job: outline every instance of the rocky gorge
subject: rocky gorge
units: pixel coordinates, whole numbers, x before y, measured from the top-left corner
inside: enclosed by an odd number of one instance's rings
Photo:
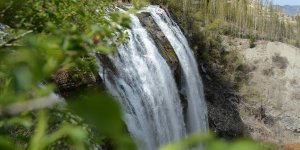
[[[212,74],[203,63],[203,61],[198,59],[200,73],[204,82],[204,88],[205,92],[206,102],[208,106],[208,117],[210,129],[217,133],[218,136],[228,139],[233,139],[244,136],[246,132],[244,129],[244,124],[241,119],[238,109],[238,102],[240,98],[234,91],[234,90],[229,87],[218,77]],[[160,29],[151,16],[150,13],[142,12],[138,17],[142,24],[152,37],[155,43],[158,47],[160,53],[166,61],[170,67],[172,71],[178,88],[181,89],[182,79],[181,72],[182,74],[182,68],[180,67],[178,59],[170,43],[167,38]],[[53,78],[59,86],[59,91],[64,93],[67,91],[68,95],[80,88],[103,85],[103,80],[110,80],[108,79],[103,79],[98,75],[94,75],[98,73],[90,73],[86,75],[79,75],[77,79],[74,79],[68,71],[66,72],[57,73]],[[111,73],[116,74],[117,72],[114,65],[107,56],[100,54],[96,54],[99,60],[107,70],[112,70]],[[182,101],[181,102],[184,107],[184,112],[188,111],[187,110],[187,100],[185,95],[180,95]],[[80,74],[80,70],[76,72]]]

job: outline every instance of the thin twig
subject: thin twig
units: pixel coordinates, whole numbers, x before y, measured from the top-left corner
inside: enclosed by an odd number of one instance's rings
[[[6,107],[0,108],[0,114],[15,115],[19,114],[23,112],[25,112],[42,109],[44,108],[48,108],[52,107],[56,105],[64,102],[61,98],[54,96],[50,96],[46,97],[32,100],[29,101],[16,103]]]
[[[8,9],[12,7],[13,1],[11,1],[7,6],[6,8],[1,11],[1,17],[3,17],[5,13]]]
[[[21,47],[23,45],[17,44],[7,44],[3,45],[3,47]]]
[[[0,44],[0,47],[6,47],[6,45],[13,43],[15,41],[16,41],[25,36],[28,34],[33,32],[34,31],[30,30],[17,36],[9,40],[4,42],[5,43]]]

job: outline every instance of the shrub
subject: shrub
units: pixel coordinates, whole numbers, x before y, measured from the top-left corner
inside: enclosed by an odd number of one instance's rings
[[[263,71],[263,75],[268,76],[273,76],[274,75],[274,71],[273,68],[268,68],[270,69],[264,69]]]
[[[255,41],[256,43],[256,38],[254,36],[250,36],[250,48],[252,48],[256,47]]]
[[[275,56],[272,57],[272,60],[275,65],[281,69],[286,69],[289,63],[286,57],[284,57],[280,56],[277,52],[275,55]]]

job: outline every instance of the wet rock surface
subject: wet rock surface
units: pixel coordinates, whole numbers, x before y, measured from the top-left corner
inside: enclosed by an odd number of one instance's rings
[[[146,12],[143,12],[138,16],[142,24],[151,35],[153,37],[154,41],[158,47],[161,54],[165,59],[171,68],[173,72],[177,70],[179,67],[179,62],[175,52],[167,38],[163,33],[155,22],[150,13]]]
[[[183,108],[183,113],[185,118],[186,118],[188,101],[187,100],[187,96],[181,92],[180,91],[184,90],[183,83],[182,84],[183,74],[182,69],[180,66],[178,58],[171,44],[167,38],[156,23],[149,12],[143,12],[137,16],[144,27],[152,37],[159,50],[160,53],[164,58],[170,67],[172,72],[173,72],[174,78],[178,88],[181,101],[181,104]]]

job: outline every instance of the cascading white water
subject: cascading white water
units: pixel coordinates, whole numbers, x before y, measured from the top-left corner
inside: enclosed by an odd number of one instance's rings
[[[123,108],[124,118],[129,131],[136,141],[140,149],[145,150],[152,150],[156,149],[161,145],[180,139],[186,136],[186,132],[201,131],[206,130],[207,126],[206,114],[207,115],[203,94],[202,84],[194,57],[188,45],[186,40],[178,28],[172,24],[172,20],[169,18],[162,20],[162,16],[156,15],[166,13],[155,6],[149,6],[147,9],[155,19],[161,29],[166,35],[177,54],[184,73],[186,85],[186,93],[188,100],[188,127],[185,126],[184,117],[178,90],[170,68],[160,53],[153,40],[141,24],[137,16],[131,15],[132,25],[128,31],[130,39],[128,44],[119,47],[116,55],[110,57],[116,69],[117,73],[111,74],[105,74],[101,68],[99,73],[103,78],[108,89],[120,102]]]
[[[188,100],[188,111],[187,120],[188,118],[187,124],[189,133],[204,131],[208,128],[207,117],[207,107],[205,101],[203,90],[203,86],[201,78],[198,71],[197,64],[192,51],[188,44],[187,40],[176,23],[169,17],[165,11],[157,6],[149,6],[147,9],[148,12],[150,12],[155,21],[170,42],[174,50],[177,55],[182,69],[184,73],[185,81],[185,92],[187,96]]]
[[[153,41],[140,23],[137,17],[132,15],[132,29],[129,33],[130,39],[128,44],[118,48],[118,54],[113,60],[119,74],[112,79],[114,80],[106,80],[110,91],[114,93],[120,98],[125,111],[125,120],[128,128],[133,137],[139,141],[141,149],[146,149],[151,150],[155,149],[160,145],[164,144],[170,141],[177,140],[185,136],[185,129],[180,100],[174,79],[172,78],[172,74],[166,62],[160,54]]]

